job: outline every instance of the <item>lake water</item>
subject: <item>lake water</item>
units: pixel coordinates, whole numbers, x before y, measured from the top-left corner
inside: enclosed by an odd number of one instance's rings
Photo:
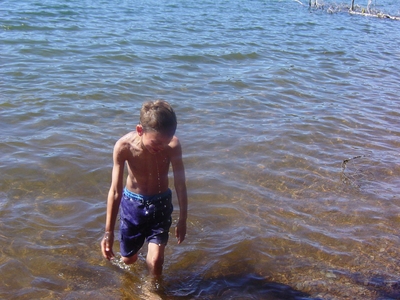
[[[330,7],[329,3],[319,9],[308,9],[307,2],[262,0],[202,1],[105,1],[1,0],[0,22],[0,299],[400,299],[400,151],[400,21],[354,15],[335,8],[350,4],[350,0]],[[110,184],[113,146],[117,139],[136,127],[141,102],[159,98],[170,101],[178,116],[178,135],[183,145],[189,198],[188,236],[181,246],[172,237],[167,248],[163,279],[155,283],[148,278],[144,258],[147,248],[141,249],[139,263],[129,268],[117,262],[111,263],[102,258],[99,245],[104,229],[107,192]],[[398,0],[373,1],[375,9],[399,16],[400,6]],[[178,216],[177,200],[174,196],[174,223]]]

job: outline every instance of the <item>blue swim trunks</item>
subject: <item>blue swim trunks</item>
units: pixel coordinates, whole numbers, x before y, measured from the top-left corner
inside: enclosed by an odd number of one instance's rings
[[[171,216],[173,211],[172,198],[172,193],[170,189],[163,193],[152,196],[145,196],[134,193],[125,188],[122,197],[120,207],[120,247],[121,255],[125,257],[129,257],[137,253],[144,243],[144,241],[165,245],[168,243],[169,232],[172,222]]]

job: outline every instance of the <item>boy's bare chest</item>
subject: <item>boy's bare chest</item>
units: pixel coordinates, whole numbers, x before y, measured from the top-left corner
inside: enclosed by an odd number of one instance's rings
[[[128,158],[127,162],[128,168],[136,175],[143,176],[156,173],[164,172],[168,172],[170,161],[168,156],[166,153],[162,153],[155,155],[145,153],[133,154]]]

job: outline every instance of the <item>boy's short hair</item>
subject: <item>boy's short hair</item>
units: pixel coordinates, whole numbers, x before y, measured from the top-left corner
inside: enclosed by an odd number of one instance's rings
[[[144,131],[155,131],[170,137],[174,136],[177,126],[177,120],[176,115],[174,111],[169,103],[163,100],[158,100],[154,101],[145,102],[142,106],[140,113],[140,123],[143,127]]]

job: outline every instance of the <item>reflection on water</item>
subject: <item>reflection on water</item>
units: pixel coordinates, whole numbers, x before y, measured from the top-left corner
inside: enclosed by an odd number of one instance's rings
[[[398,230],[400,222],[400,140],[398,95],[400,62],[398,22],[309,9],[296,1],[170,2],[164,3],[99,2],[94,5],[72,1],[62,4],[48,0],[39,2],[4,2],[0,22],[2,59],[0,95],[0,299],[375,299],[400,299],[400,271]],[[148,278],[145,261],[146,247],[141,250],[139,263],[128,267],[117,259],[110,263],[102,258],[99,245],[103,233],[107,193],[111,178],[112,148],[116,140],[136,125],[140,106],[144,100],[162,98],[171,102],[178,115],[178,134],[183,145],[190,205],[187,240],[178,246],[172,234],[167,250],[163,279],[157,283]],[[399,9],[393,1],[386,0],[379,3],[379,8],[395,14]],[[173,214],[174,223],[180,213],[176,210]],[[120,251],[118,241],[113,252]]]

